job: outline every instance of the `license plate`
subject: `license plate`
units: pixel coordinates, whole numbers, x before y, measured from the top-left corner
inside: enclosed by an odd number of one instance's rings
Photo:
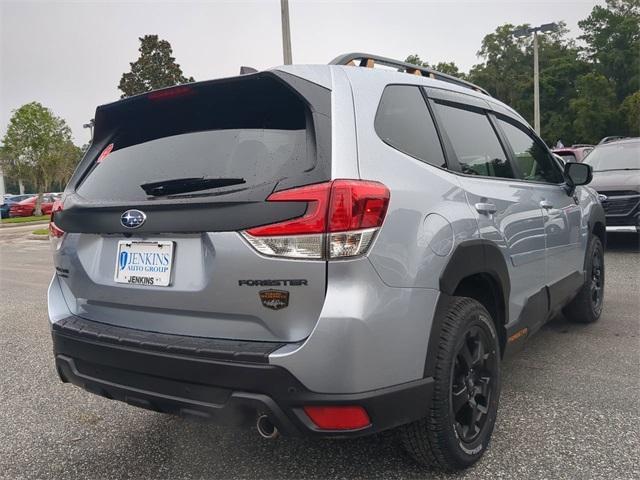
[[[174,242],[170,241],[132,241],[124,240],[118,242],[114,280],[119,283],[125,283],[133,285],[158,286],[168,286],[170,283]]]

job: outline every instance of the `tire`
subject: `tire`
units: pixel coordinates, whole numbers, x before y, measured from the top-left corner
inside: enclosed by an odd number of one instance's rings
[[[428,415],[422,419],[401,427],[401,437],[404,448],[418,463],[449,472],[465,469],[479,460],[488,446],[496,419],[500,389],[500,350],[498,336],[492,318],[483,305],[474,299],[463,297],[452,297],[442,328],[436,361],[433,395]],[[479,415],[477,422],[473,422],[473,415]],[[469,398],[470,391],[476,392],[473,397]]]
[[[596,236],[592,236],[589,242],[586,255],[586,277],[585,282],[576,296],[563,310],[566,318],[571,321],[577,323],[591,323],[595,322],[600,318],[604,301],[605,272],[604,263],[604,250],[601,240]]]

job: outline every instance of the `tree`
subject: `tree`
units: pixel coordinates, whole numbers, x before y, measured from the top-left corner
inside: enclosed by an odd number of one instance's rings
[[[38,197],[36,203],[36,216],[41,214],[42,193],[48,190],[54,181],[62,182],[67,181],[79,158],[79,153],[71,139],[71,132],[65,121],[37,102],[33,102],[24,105],[13,112],[5,135],[2,141],[3,145],[0,157],[3,169],[9,177],[24,180],[35,186]]]
[[[622,103],[619,112],[621,122],[623,129],[622,134],[630,136],[640,136],[640,89],[626,98]]]
[[[157,89],[194,81],[194,77],[186,77],[172,55],[172,48],[168,41],[159,39],[158,35],[147,35],[139,39],[141,43],[139,48],[140,56],[135,62],[130,63],[131,71],[123,74],[118,87],[123,93],[121,99],[131,96]]]
[[[477,54],[485,63],[473,66],[469,74],[470,80],[488,90],[490,94],[494,96],[517,109],[522,98],[522,94],[531,83],[532,71],[532,64],[528,62],[525,52],[525,47],[532,42],[530,38],[519,38],[512,34],[514,30],[528,27],[528,25],[515,26],[511,24],[505,24],[500,26],[492,33],[485,36],[482,42],[481,47]]]
[[[408,63],[419,66],[424,67],[429,67],[428,63],[422,61],[418,54],[413,54],[406,57],[405,62]]]
[[[418,54],[413,54],[408,56],[405,60],[406,63],[410,63],[418,66],[431,68],[437,71],[459,78],[465,79],[466,75],[460,71],[455,62],[438,62],[435,66],[431,66],[426,62],[421,59]]]
[[[615,130],[617,114],[616,105],[616,98],[614,87],[606,77],[596,72],[592,72],[577,80],[577,96],[569,102],[569,108],[573,118],[573,125],[576,135],[584,142],[595,143]]]
[[[588,18],[577,23],[585,33],[580,37],[586,44],[584,52],[589,60],[593,63],[597,70],[615,84],[615,88],[618,101],[622,100],[640,88],[640,0],[607,0],[605,7],[598,5],[593,8]]]

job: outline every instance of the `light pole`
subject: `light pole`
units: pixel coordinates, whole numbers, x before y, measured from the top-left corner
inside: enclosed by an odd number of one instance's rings
[[[549,23],[534,27],[527,27],[514,30],[513,33],[516,37],[526,37],[533,33],[534,70],[534,129],[539,136],[540,134],[540,110],[539,87],[539,64],[538,41],[538,32],[543,33],[556,31],[559,26],[555,23]]]
[[[83,128],[88,128],[90,131],[91,141],[93,137],[93,129],[95,124],[95,120],[92,118],[88,123],[84,124],[83,123]]]
[[[283,52],[284,64],[288,65],[292,64],[292,60],[291,39],[290,30],[289,11],[288,0],[281,0],[281,9],[282,31]]]

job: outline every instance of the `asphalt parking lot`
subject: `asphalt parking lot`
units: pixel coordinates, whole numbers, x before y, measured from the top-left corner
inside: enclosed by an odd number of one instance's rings
[[[24,231],[0,228],[0,478],[408,478],[457,478],[439,476],[416,465],[395,445],[393,433],[350,441],[320,441],[281,438],[275,441],[262,440],[255,430],[226,429],[142,410],[95,396],[58,380],[53,366],[46,308],[46,290],[52,271],[47,242],[26,239]],[[631,236],[610,237],[610,247],[606,255],[607,278],[605,306],[601,322],[589,326],[569,324],[561,317],[550,322],[528,345],[524,352],[504,366],[503,388],[497,424],[490,449],[481,462],[459,478],[490,479],[503,478],[631,479],[640,477],[640,250]]]

